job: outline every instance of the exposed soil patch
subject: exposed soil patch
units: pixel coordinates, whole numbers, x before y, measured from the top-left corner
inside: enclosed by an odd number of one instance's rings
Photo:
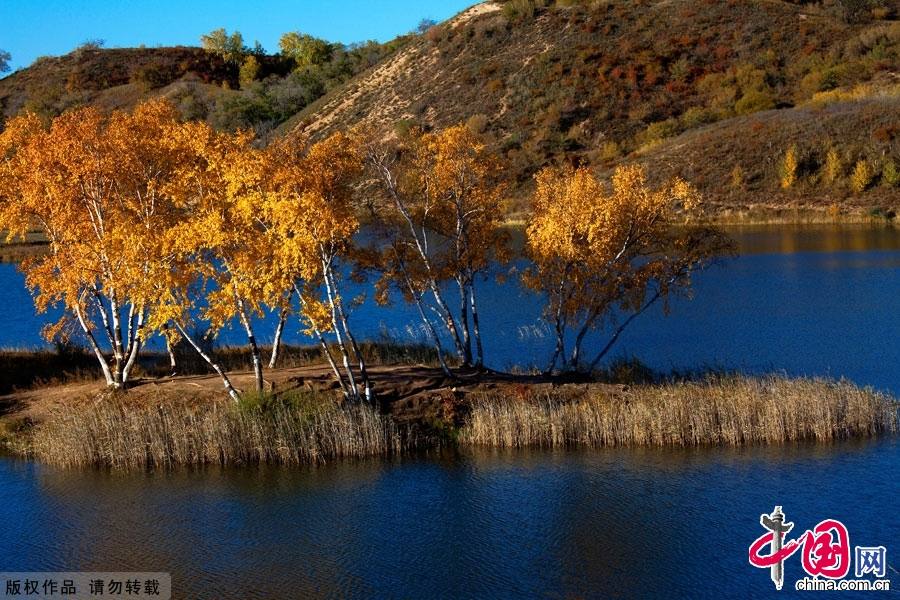
[[[454,378],[448,378],[438,367],[414,366],[376,366],[369,369],[381,412],[392,415],[399,423],[429,422],[447,417],[447,411],[466,405],[470,396],[488,393],[495,393],[514,398],[544,393],[552,389],[558,394],[581,396],[589,389],[618,394],[626,388],[620,385],[552,380],[539,376],[513,375],[489,371],[457,371]],[[0,396],[0,418],[9,422],[24,421],[41,422],[58,406],[97,402],[104,395],[105,387],[101,381],[84,383],[75,383],[18,392]],[[226,401],[221,380],[215,375],[193,375],[136,380],[122,397],[128,404],[149,405],[164,403],[183,403],[193,405]],[[324,392],[340,399],[338,387],[327,365],[315,365],[302,367],[267,370],[266,384],[269,391],[279,394],[300,390]],[[234,385],[241,390],[253,389],[253,374],[250,370],[228,374]]]

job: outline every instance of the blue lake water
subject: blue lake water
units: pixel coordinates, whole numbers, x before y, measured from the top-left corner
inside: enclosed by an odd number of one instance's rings
[[[668,317],[659,306],[642,316],[625,332],[612,356],[633,356],[657,370],[718,367],[757,372],[776,370],[796,374],[842,377],[900,394],[900,230],[882,226],[877,228],[820,226],[816,227],[755,227],[730,230],[742,254],[695,276],[693,299],[674,298]],[[501,285],[493,278],[477,283],[486,359],[489,366],[502,369],[512,366],[546,366],[554,344],[552,333],[541,319],[541,298],[520,286],[514,276]],[[49,315],[36,316],[21,274],[13,264],[0,264],[0,347],[32,347],[44,344],[39,334]],[[415,309],[399,300],[388,309],[367,301],[353,312],[350,323],[361,337],[389,336],[402,341],[427,341]],[[245,345],[244,330],[234,326],[218,335],[218,344]],[[264,342],[272,341],[275,317],[257,321],[257,337]],[[287,343],[311,343],[299,333],[299,324],[293,320],[284,335]],[[596,352],[606,339],[601,331],[586,343],[586,349]],[[368,292],[371,286],[350,286],[346,297]],[[448,300],[457,297],[448,289]]]
[[[28,461],[0,457],[0,571],[171,571],[177,598],[231,599],[328,597],[377,598],[740,598],[805,596],[791,588],[802,573],[798,554],[786,562],[785,590],[776,593],[767,572],[748,564],[747,547],[763,532],[758,516],[781,504],[798,533],[829,517],[841,520],[849,528],[851,545],[885,546],[894,587],[900,586],[899,439],[888,438],[833,444],[742,448],[531,451],[444,451],[393,459],[331,464],[311,469],[287,468],[208,469],[129,474],[59,470]],[[677,299],[668,318],[658,311],[640,319],[624,337],[617,353],[634,355],[656,369],[709,366],[839,377],[900,393],[900,233],[890,228],[750,228],[733,232],[743,254],[696,277],[694,300]],[[540,299],[514,284],[480,284],[487,358],[494,367],[545,362],[553,343],[540,319]],[[36,318],[21,277],[12,265],[0,265],[0,347],[38,346],[44,317]],[[399,339],[421,339],[416,314],[402,304],[388,311],[365,303],[352,316],[354,327],[372,338],[384,331]],[[241,331],[224,331],[219,343],[242,344]],[[856,597],[896,597],[897,593],[868,593]],[[270,321],[260,324],[262,339],[270,335]],[[293,330],[287,341],[303,341]]]
[[[94,471],[61,471],[29,462],[0,458],[0,571],[170,571],[177,598],[241,599],[258,598],[741,598],[810,596],[791,588],[802,572],[799,553],[785,563],[785,589],[776,593],[767,570],[752,568],[747,559],[749,545],[763,532],[758,518],[779,503],[799,534],[827,517],[841,520],[849,530],[851,545],[886,546],[888,561],[896,570],[900,548],[900,520],[897,513],[899,442],[890,439],[825,445],[689,450],[633,449],[448,453],[330,465],[309,470],[280,468],[220,469],[125,475]],[[895,597],[898,593],[866,592],[856,597]],[[900,576],[895,569],[887,574],[899,586]]]

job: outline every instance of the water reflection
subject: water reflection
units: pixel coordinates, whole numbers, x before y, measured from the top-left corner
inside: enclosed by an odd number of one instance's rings
[[[771,592],[767,574],[747,566],[745,549],[759,533],[758,516],[778,502],[801,527],[829,516],[845,520],[856,543],[878,545],[900,540],[900,525],[889,510],[900,488],[894,473],[900,452],[896,439],[835,444],[725,449],[611,449],[595,451],[448,451],[388,461],[376,460],[335,464],[316,469],[209,469],[133,475],[63,471],[0,458],[0,526],[4,532],[0,569],[170,569],[180,597],[229,598],[314,597],[451,597],[546,596],[559,597],[659,595],[699,597],[747,597]],[[799,576],[799,564],[788,565],[788,581]]]
[[[861,252],[875,250],[900,250],[900,232],[891,224],[880,225],[862,224],[797,224],[795,225],[762,225],[728,226],[723,229],[737,242],[739,254],[793,254],[801,252],[821,252],[826,253],[849,252]]]

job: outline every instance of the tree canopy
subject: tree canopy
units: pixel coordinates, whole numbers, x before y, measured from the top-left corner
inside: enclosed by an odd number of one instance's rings
[[[283,55],[293,60],[297,68],[322,65],[331,59],[334,48],[332,44],[324,40],[299,32],[287,32],[280,37],[279,44],[280,51]]]
[[[60,305],[65,317],[45,330],[48,339],[67,339],[79,332],[95,355],[109,386],[126,387],[143,346],[151,335],[163,335],[169,343],[185,340],[221,377],[226,391],[236,399],[240,393],[195,332],[211,337],[235,321],[244,330],[251,352],[257,392],[267,389],[256,318],[271,310],[280,315],[270,365],[275,365],[281,332],[290,316],[317,341],[346,399],[375,398],[365,358],[350,321],[355,299],[347,295],[349,277],[362,284],[365,273],[378,273],[374,297],[384,304],[393,289],[415,306],[444,371],[453,376],[442,346],[449,338],[460,366],[482,368],[485,361],[476,284],[506,262],[511,253],[503,219],[506,194],[502,163],[473,128],[462,124],[431,132],[414,130],[398,143],[380,141],[360,131],[339,132],[314,143],[296,136],[280,138],[261,148],[250,132],[221,132],[202,122],[183,122],[171,102],[161,99],[139,105],[133,112],[104,113],[91,107],[69,111],[47,123],[30,112],[9,121],[0,136],[0,228],[10,238],[22,237],[35,225],[48,239],[48,253],[28,259],[22,266],[39,312]],[[531,263],[522,276],[524,284],[547,298],[545,316],[558,334],[551,369],[594,369],[630,322],[656,302],[689,290],[691,273],[730,249],[719,232],[692,222],[701,204],[697,190],[678,178],[653,187],[641,166],[620,166],[607,185],[586,168],[546,168],[537,174],[532,213],[526,231],[526,253]],[[608,330],[611,338],[590,361],[581,357],[585,336],[591,330]],[[449,289],[459,293],[455,311],[446,297]],[[566,333],[576,336],[567,349]]]
[[[677,177],[656,188],[648,184],[645,170],[639,165],[617,167],[608,188],[587,168],[546,168],[535,175],[536,189],[532,200],[533,212],[526,229],[527,254],[534,264],[525,272],[524,281],[530,288],[547,293],[546,318],[554,326],[557,342],[550,369],[561,359],[562,369],[595,368],[633,319],[659,300],[665,301],[673,292],[689,290],[691,273],[716,257],[729,251],[728,241],[715,230],[700,226],[673,226],[679,217],[688,219],[700,209],[700,196],[693,187]],[[584,338],[590,330],[606,327],[612,331],[609,342],[585,365],[581,355]],[[565,334],[570,331],[576,335],[571,351],[567,352]]]
[[[219,28],[201,36],[201,47],[211,52],[218,54],[227,62],[234,64],[240,64],[244,56],[250,51],[245,47],[242,34],[238,31],[229,34],[225,28]]]

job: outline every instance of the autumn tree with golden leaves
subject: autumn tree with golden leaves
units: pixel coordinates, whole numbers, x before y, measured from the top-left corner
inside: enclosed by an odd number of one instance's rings
[[[534,265],[523,274],[524,285],[546,294],[545,317],[555,330],[556,345],[548,370],[594,369],[610,350],[628,325],[657,301],[666,301],[672,293],[689,290],[690,274],[730,248],[727,239],[708,227],[684,225],[673,228],[674,221],[686,219],[700,207],[700,197],[693,187],[677,178],[657,188],[649,186],[642,166],[625,166],[616,168],[609,189],[586,168],[545,169],[537,173],[532,215],[526,230],[527,253]],[[588,332],[598,329],[610,330],[609,338],[593,356],[585,359],[583,344]],[[570,333],[575,336],[568,349],[565,336]]]
[[[49,126],[30,113],[11,120],[0,135],[0,230],[17,239],[38,225],[48,240],[48,252],[22,264],[39,311],[58,305],[65,309],[65,318],[45,330],[48,337],[66,337],[76,328],[83,334],[111,388],[127,385],[146,339],[157,332],[171,344],[185,339],[220,377],[229,396],[240,398],[225,371],[191,331],[202,320],[212,336],[234,320],[243,327],[251,353],[257,392],[266,387],[256,318],[273,309],[279,314],[270,366],[275,365],[282,332],[290,315],[298,315],[303,329],[315,337],[346,398],[373,400],[374,393],[363,353],[349,323],[353,299],[346,295],[348,276],[357,268],[380,271],[374,297],[383,304],[394,289],[415,306],[446,374],[451,374],[442,339],[449,336],[460,365],[479,367],[485,362],[475,283],[510,252],[502,221],[505,189],[500,165],[480,137],[463,124],[431,133],[415,131],[398,147],[387,147],[355,133],[339,133],[313,144],[292,136],[258,149],[250,133],[218,133],[205,123],[179,121],[176,109],[164,99],[142,104],[131,113],[78,109],[56,118]],[[714,229],[689,224],[701,201],[695,189],[677,178],[657,188],[649,185],[642,167],[618,167],[607,187],[586,169],[546,169],[537,174],[532,215],[526,231],[527,253],[534,264],[523,275],[524,284],[547,295],[546,317],[555,329],[557,341],[550,369],[594,369],[630,323],[653,304],[689,289],[690,274],[730,248]],[[598,328],[610,331],[610,339],[593,357],[583,358],[585,336]],[[368,165],[384,193],[375,196],[360,182]],[[357,241],[365,212],[374,246],[361,247]],[[459,294],[458,310],[452,310],[442,287],[450,283]]]
[[[406,145],[398,153],[392,148],[369,144],[367,156],[389,200],[381,219],[393,224],[393,244],[385,272],[388,277],[400,277],[405,296],[417,304],[427,331],[432,332],[433,326],[422,305],[426,289],[463,365],[482,367],[484,358],[475,282],[479,275],[485,273],[493,260],[506,260],[508,237],[503,229],[505,187],[501,180],[501,165],[494,155],[488,151],[485,142],[466,125],[461,124],[431,133],[413,131]],[[454,281],[459,295],[459,311],[454,315],[439,285],[445,280]],[[431,334],[440,355],[439,338]]]
[[[94,108],[79,109],[58,117],[46,128],[36,116],[28,114],[11,120],[0,137],[0,198],[0,227],[12,238],[24,235],[30,226],[39,225],[49,242],[48,254],[27,260],[22,266],[40,312],[54,304],[66,308],[64,319],[44,331],[48,337],[66,336],[69,323],[76,322],[97,359],[108,385],[122,388],[128,381],[144,340],[148,335],[146,320],[153,307],[154,292],[150,284],[166,268],[158,256],[162,233],[176,217],[163,192],[184,156],[171,142],[176,113],[169,103],[161,101],[143,104],[131,114],[116,112],[106,117]],[[104,341],[111,351],[111,358],[103,352]]]
[[[206,292],[202,305],[194,305],[215,333],[234,320],[244,329],[250,349],[257,392],[264,390],[264,367],[253,317],[262,315],[266,308],[277,304],[287,284],[279,271],[273,267],[271,240],[258,218],[265,201],[266,162],[264,153],[252,147],[252,136],[246,133],[232,134],[216,132],[206,124],[194,123],[181,130],[186,142],[191,145],[191,160],[183,165],[169,190],[180,205],[190,207],[191,216],[168,232],[174,254],[204,279]]]
[[[354,245],[353,239],[360,227],[353,185],[363,171],[363,156],[358,136],[338,133],[308,147],[301,139],[289,138],[273,142],[265,153],[268,169],[265,201],[259,218],[264,224],[271,242],[271,269],[280,275],[282,297],[296,295],[299,303],[299,314],[307,332],[315,336],[346,397],[373,400],[373,391],[363,355],[349,322],[349,302],[343,292],[344,275],[351,262]],[[342,367],[338,366],[325,337],[329,333],[334,336]]]

